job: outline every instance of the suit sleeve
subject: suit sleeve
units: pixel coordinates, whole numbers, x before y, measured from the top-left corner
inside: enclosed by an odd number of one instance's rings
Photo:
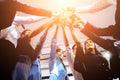
[[[115,31],[118,29],[116,28],[112,25],[109,26],[105,28],[97,28],[93,25],[89,23],[88,23],[84,26],[88,28],[86,29],[88,29],[99,36],[113,36],[117,33]]]
[[[21,11],[28,14],[42,16],[51,17],[52,13],[50,11],[43,9],[39,8],[35,8],[31,6],[29,6],[25,4],[23,4],[19,2],[15,1],[12,5],[14,5],[14,6],[16,9],[16,11]]]
[[[86,69],[84,65],[84,61],[85,57],[83,49],[80,43],[77,43],[77,50],[74,63],[74,69],[79,72],[82,73],[83,77],[86,73]]]
[[[91,39],[96,43],[103,48],[107,50],[113,49],[113,46],[112,48],[114,40],[106,39],[100,37],[94,33],[90,30],[88,29],[90,28],[86,27],[82,30],[81,31],[81,32]]]

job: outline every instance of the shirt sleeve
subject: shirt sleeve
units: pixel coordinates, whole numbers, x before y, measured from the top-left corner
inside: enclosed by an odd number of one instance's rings
[[[50,59],[54,59],[56,54],[56,49],[57,45],[56,47],[57,40],[55,39],[53,39],[51,45],[51,50],[50,55]]]
[[[36,7],[29,6],[26,4],[21,3],[17,1],[13,1],[15,2],[11,5],[15,5],[14,6],[16,9],[16,11],[20,11],[24,12],[28,14],[42,16],[51,17],[52,14],[51,11],[39,8],[34,8]]]
[[[35,22],[40,21],[46,18],[47,17],[37,16],[15,16],[14,21],[16,24],[27,24]]]
[[[66,56],[68,60],[70,65],[73,65],[74,63],[74,57],[76,56],[74,56],[72,51],[70,47],[66,47]]]

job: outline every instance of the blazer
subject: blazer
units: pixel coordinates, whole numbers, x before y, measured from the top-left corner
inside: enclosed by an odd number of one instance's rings
[[[118,47],[114,45],[114,42],[116,42],[116,40],[107,39],[101,38],[95,34],[86,27],[81,31],[81,32],[85,34],[85,35],[91,39],[100,46],[105,49],[111,52],[110,65],[112,73],[112,76],[116,78],[117,77],[119,76],[120,78],[120,58],[119,57],[120,53],[119,55],[120,49]]]

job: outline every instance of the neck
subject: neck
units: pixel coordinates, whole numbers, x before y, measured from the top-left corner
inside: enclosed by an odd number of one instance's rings
[[[95,49],[90,49],[89,48],[88,53],[95,54],[96,54],[95,51]]]

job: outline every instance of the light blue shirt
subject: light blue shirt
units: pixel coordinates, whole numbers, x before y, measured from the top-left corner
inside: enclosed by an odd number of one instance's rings
[[[33,63],[32,68],[31,66],[30,74],[28,80],[42,80],[42,75],[41,71],[40,67],[41,69],[40,64],[40,62],[37,58]]]
[[[52,42],[51,47],[50,58],[49,63],[49,67],[50,75],[49,80],[70,80],[68,78],[66,69],[64,65],[61,60],[60,60],[56,54],[56,41],[57,43],[56,39],[53,39]]]

